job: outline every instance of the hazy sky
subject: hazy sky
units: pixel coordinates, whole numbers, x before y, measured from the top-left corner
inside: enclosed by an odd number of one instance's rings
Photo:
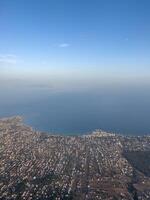
[[[0,79],[21,78],[26,79],[51,80],[55,81],[62,80],[67,82],[67,80],[95,80],[115,78],[126,80],[130,77],[139,78],[144,80],[149,78],[150,72],[150,0],[0,0]]]

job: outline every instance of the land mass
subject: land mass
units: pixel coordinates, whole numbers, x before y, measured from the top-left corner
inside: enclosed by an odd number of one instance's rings
[[[35,131],[30,127],[23,124],[20,117],[4,118],[0,120],[0,199],[3,200],[70,200],[150,200],[150,136],[124,136],[97,130],[88,135],[78,136],[66,136],[56,135]]]

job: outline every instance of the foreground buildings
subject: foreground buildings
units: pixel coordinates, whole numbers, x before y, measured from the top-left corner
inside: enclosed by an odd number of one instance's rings
[[[150,200],[150,136],[132,137],[122,136],[104,132],[100,130],[96,130],[92,134],[83,136],[59,136],[42,133],[32,130],[32,128],[23,125],[20,117],[14,117],[0,120],[0,200],[71,200]]]

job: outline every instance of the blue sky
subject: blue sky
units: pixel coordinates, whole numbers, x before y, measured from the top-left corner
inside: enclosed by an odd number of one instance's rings
[[[99,79],[114,77],[124,78],[127,77],[140,77],[143,79],[150,76],[150,1],[149,0],[0,0],[0,67],[1,73],[0,78],[7,77],[19,78],[24,77],[37,78],[42,80],[49,79],[59,79],[68,80],[77,78],[83,80],[90,78]]]

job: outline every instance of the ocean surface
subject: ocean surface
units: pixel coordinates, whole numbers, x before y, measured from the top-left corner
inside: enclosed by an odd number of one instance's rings
[[[77,135],[88,133],[96,129],[104,129],[102,130],[128,135],[142,135],[150,133],[150,93],[147,87],[129,87],[105,88],[80,90],[53,90],[49,88],[35,87],[26,88],[16,87],[4,87],[0,86],[0,117],[7,117],[17,115],[23,116],[24,122],[29,125],[31,125],[34,129],[42,131],[51,132],[54,134]]]

